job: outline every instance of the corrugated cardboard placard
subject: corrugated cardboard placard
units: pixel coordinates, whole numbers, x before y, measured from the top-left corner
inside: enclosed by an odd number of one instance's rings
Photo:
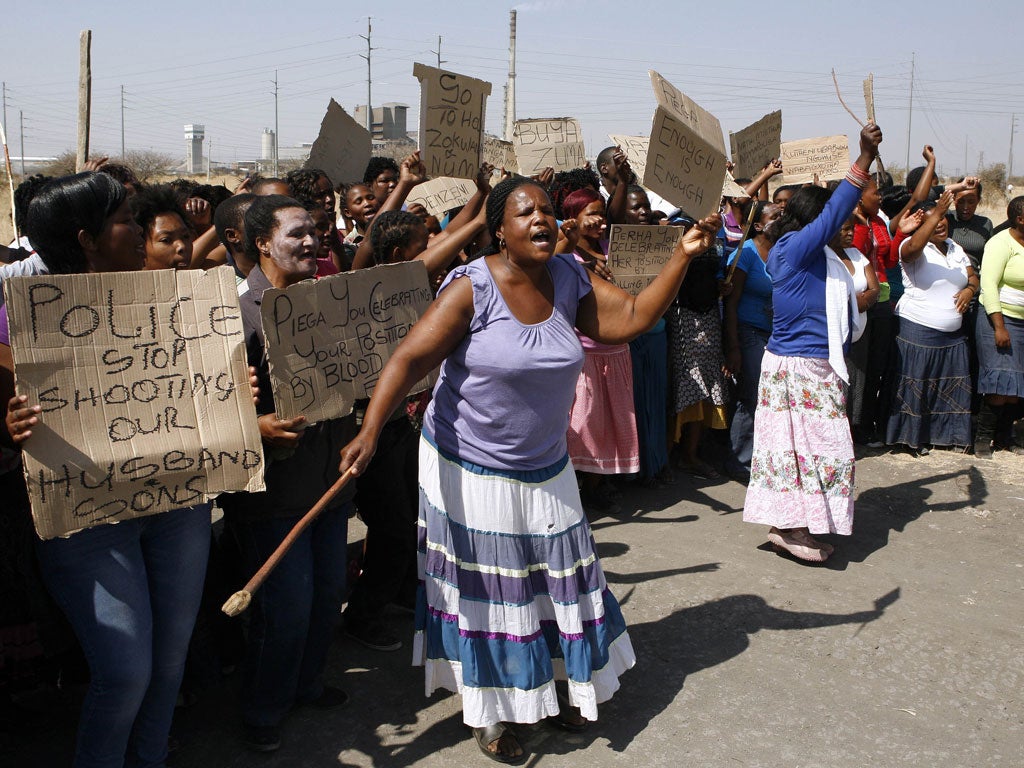
[[[579,122],[574,118],[565,117],[561,118],[516,120],[514,129],[513,142],[519,167],[519,173],[525,176],[535,175],[547,167],[552,167],[556,172],[582,168],[587,161],[583,139]]]
[[[678,226],[625,225],[613,225],[610,229],[608,251],[608,266],[615,278],[616,284],[632,295],[637,295],[650,284],[670,258],[685,228]]]
[[[649,151],[649,137],[643,136],[637,136],[615,135],[609,134],[609,138],[616,146],[620,147],[628,160],[631,168],[637,177],[638,183],[642,183],[645,176],[647,156]]]
[[[222,491],[264,490],[262,445],[250,391],[243,331],[233,271],[228,266],[206,271],[158,271],[12,278],[4,283],[18,392],[43,408],[39,424],[24,446],[23,458],[36,530],[44,540],[101,524],[141,517],[199,503]]]
[[[350,414],[355,400],[370,396],[387,359],[434,299],[424,263],[416,261],[342,273],[314,281],[303,281],[284,290],[268,289],[263,295],[261,311],[276,412],[282,419],[304,414],[310,424]],[[421,392],[433,383],[433,374],[417,384],[410,392]]]
[[[491,90],[491,83],[455,73],[416,63],[412,72],[421,82],[420,125],[420,137],[419,146],[422,160],[430,177],[450,177],[472,179],[476,177],[481,161],[486,102]]]
[[[679,91],[652,69],[650,75],[658,105],[653,121],[643,185],[696,219],[703,218],[718,210],[725,178],[725,149],[719,120]]]
[[[730,134],[732,160],[735,165],[733,172],[734,178],[754,178],[764,167],[766,163],[780,157],[781,150],[782,110],[776,110],[737,132]]]
[[[518,164],[513,143],[490,136],[484,136],[483,160],[493,166],[496,174],[503,168],[510,173],[518,173]]]
[[[788,142],[781,144],[781,157],[783,164],[783,179],[785,184],[803,183],[812,182],[815,174],[823,181],[844,178],[850,166],[848,139],[844,134],[835,136],[815,138]]]
[[[309,158],[304,164],[304,168],[316,168],[324,171],[335,185],[361,180],[372,153],[372,144],[369,132],[359,124],[332,98],[322,122],[319,134],[312,147]]]
[[[867,120],[870,124],[875,122],[875,103],[873,85],[873,72],[863,82],[863,90],[867,115]]]
[[[431,215],[442,218],[448,210],[465,205],[476,191],[476,185],[474,181],[447,177],[442,177],[424,182],[415,186],[407,198],[407,204],[417,203],[422,204]]]

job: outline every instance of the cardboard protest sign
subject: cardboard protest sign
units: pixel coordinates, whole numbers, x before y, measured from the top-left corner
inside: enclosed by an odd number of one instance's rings
[[[560,118],[517,120],[514,127],[513,142],[519,167],[519,173],[525,176],[535,175],[547,167],[552,167],[556,172],[571,170],[583,167],[587,161],[580,125],[576,118]]]
[[[649,149],[649,137],[643,136],[608,135],[613,144],[621,148],[630,164],[631,168],[636,175],[639,183],[643,181],[646,168],[646,162]]]
[[[52,538],[104,523],[116,522],[198,504],[223,491],[264,490],[262,445],[250,389],[243,331],[233,270],[223,267],[206,271],[164,271],[22,277],[4,281],[18,392],[42,408],[40,423],[24,446],[23,458],[35,527],[41,538]]]
[[[669,260],[678,241],[684,231],[683,227],[673,226],[626,225],[613,225],[610,230],[608,252],[608,266],[615,278],[616,284],[632,295],[636,295],[649,285]]]
[[[421,85],[420,120],[420,137],[419,146],[422,160],[430,177],[445,176],[474,179],[481,163],[486,102],[492,87],[490,83],[466,76],[416,63],[413,70]]]
[[[844,178],[850,166],[848,139],[844,134],[836,136],[813,138],[783,143],[781,147],[781,157],[783,165],[783,183],[788,184],[812,182],[816,173],[821,181]]]
[[[658,103],[653,122],[643,185],[677,206],[690,216],[700,219],[718,210],[725,177],[725,150],[720,123],[716,118],[684,95],[652,69],[650,75]]]
[[[722,191],[722,197],[737,197],[741,198],[749,196],[748,192],[736,182],[732,174],[727,171]]]
[[[322,122],[319,134],[311,149],[309,158],[304,164],[304,168],[315,168],[323,170],[334,184],[345,183],[361,180],[372,153],[372,143],[370,133],[360,125],[332,98]]]
[[[494,166],[495,172],[499,173],[502,168],[511,173],[516,173],[518,169],[518,164],[513,143],[490,136],[484,136],[483,161]]]
[[[417,203],[422,204],[431,215],[442,218],[448,210],[465,205],[476,191],[475,181],[446,177],[442,177],[424,182],[416,186],[407,198],[407,204]]]
[[[370,397],[380,372],[396,347],[434,298],[423,262],[416,261],[342,273],[314,281],[304,281],[285,290],[269,289],[264,293],[261,309],[276,412],[283,419],[305,414],[309,424],[350,414],[355,399]],[[414,393],[427,388],[432,383],[432,375],[411,389]]]
[[[766,115],[737,133],[730,133],[730,143],[732,159],[734,165],[733,174],[735,178],[754,178],[768,162],[780,157],[781,147],[782,115],[781,109]]]
[[[863,89],[867,116],[867,120],[870,124],[875,122],[875,104],[873,88],[873,72],[863,82]]]

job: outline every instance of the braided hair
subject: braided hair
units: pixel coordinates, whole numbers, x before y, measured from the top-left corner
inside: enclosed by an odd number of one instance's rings
[[[407,211],[386,211],[375,217],[369,233],[369,237],[375,265],[379,265],[391,263],[393,253],[395,248],[405,248],[411,240],[413,234],[425,226],[422,219],[418,216]]]
[[[473,256],[471,260],[499,252],[497,230],[503,223],[507,201],[514,191],[525,185],[532,185],[544,191],[544,186],[529,178],[520,176],[514,176],[502,181],[494,187],[486,202],[486,218],[487,226],[491,243],[481,251]]]
[[[330,184],[330,179],[323,170],[312,168],[291,170],[285,177],[294,198],[302,201],[309,200],[316,200],[324,195],[315,187],[321,178],[326,178]]]
[[[598,188],[597,179],[591,170],[580,168],[556,173],[549,190],[550,195],[557,219],[571,218],[563,213],[562,207],[566,198],[578,190],[589,189],[596,192]]]

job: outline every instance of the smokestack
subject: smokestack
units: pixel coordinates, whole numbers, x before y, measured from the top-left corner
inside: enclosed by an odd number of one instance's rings
[[[515,71],[516,53],[516,10],[510,10],[510,17],[509,72],[505,93],[504,137],[505,141],[512,141],[515,119],[515,81],[516,75]]]

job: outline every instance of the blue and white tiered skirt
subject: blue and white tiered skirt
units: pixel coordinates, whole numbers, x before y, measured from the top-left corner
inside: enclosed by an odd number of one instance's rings
[[[609,591],[597,557],[591,530],[583,513],[573,468],[567,457],[546,469],[526,472],[495,470],[466,462],[440,451],[425,434],[420,445],[419,567],[422,579],[418,597],[413,662],[426,668],[426,695],[441,687],[462,694],[465,724],[478,728],[498,722],[533,723],[560,712],[553,681],[567,679],[570,702],[589,720],[597,720],[597,704],[609,699],[619,686],[619,676],[636,662],[619,605]]]

